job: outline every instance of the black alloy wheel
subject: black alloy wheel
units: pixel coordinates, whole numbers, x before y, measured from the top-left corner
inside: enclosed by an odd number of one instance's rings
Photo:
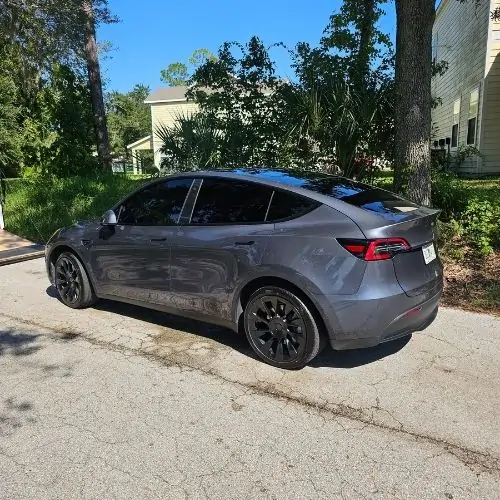
[[[301,368],[317,355],[322,344],[320,334],[313,315],[307,306],[294,294],[286,290],[276,287],[266,287],[255,292],[250,298],[245,308],[244,315],[244,325],[248,340],[255,351],[261,358],[271,365],[284,368]]]
[[[54,276],[55,284],[57,290],[63,303],[69,307],[74,308],[82,308],[87,307],[97,301],[87,274],[83,266],[77,257],[73,254],[69,252],[64,252],[58,258],[55,264]]]

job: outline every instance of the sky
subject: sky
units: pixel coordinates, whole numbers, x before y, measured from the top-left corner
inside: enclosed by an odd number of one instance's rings
[[[196,48],[207,48],[216,53],[220,45],[225,41],[247,42],[252,35],[258,35],[266,46],[281,42],[292,49],[301,40],[317,46],[330,15],[341,6],[341,0],[196,0],[171,2],[163,0],[108,0],[111,11],[120,18],[121,23],[99,27],[97,35],[99,40],[112,42],[113,49],[103,59],[101,63],[106,90],[130,91],[136,83],[148,85],[153,90],[164,85],[160,79],[160,70],[172,62],[186,62]],[[270,54],[272,59],[276,62],[277,74],[284,78],[292,76],[290,56],[284,48],[273,48]],[[383,30],[395,37],[395,19],[394,6],[388,3],[385,7],[386,13],[380,26]]]

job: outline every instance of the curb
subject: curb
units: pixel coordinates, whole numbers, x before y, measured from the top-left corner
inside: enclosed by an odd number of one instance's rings
[[[38,245],[35,245],[31,247],[26,247],[19,249],[9,250],[0,252],[0,266],[8,265],[39,258],[43,257],[45,254],[45,250]]]

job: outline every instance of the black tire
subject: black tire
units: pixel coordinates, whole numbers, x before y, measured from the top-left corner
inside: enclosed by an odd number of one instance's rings
[[[285,289],[275,286],[268,286],[256,290],[251,296],[245,306],[244,315],[244,328],[248,341],[257,355],[268,364],[285,369],[298,369],[302,368],[315,358],[325,344],[323,335],[320,331],[312,309],[300,298],[295,294]]]
[[[64,304],[71,308],[78,309],[89,307],[97,301],[95,294],[86,271],[82,264],[76,255],[70,252],[63,252],[57,259],[55,264],[54,275],[55,285],[61,299]]]

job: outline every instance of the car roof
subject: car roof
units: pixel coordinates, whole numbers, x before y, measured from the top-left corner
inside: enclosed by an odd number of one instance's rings
[[[306,183],[315,179],[325,178],[342,180],[352,182],[348,179],[318,172],[308,171],[294,171],[282,169],[271,168],[247,168],[223,169],[207,171],[198,171],[186,172],[175,174],[168,178],[195,177],[195,178],[206,177],[219,177],[229,179],[243,179],[271,187],[285,189],[307,197],[315,199],[325,204],[330,205],[335,199],[317,192],[301,187]]]
[[[352,219],[358,219],[362,217],[373,223],[379,223],[380,219],[373,214],[368,213],[360,208],[346,203],[341,200],[301,186],[311,181],[323,179],[328,179],[342,183],[357,183],[347,178],[318,172],[304,170],[296,171],[283,169],[259,168],[238,168],[222,170],[204,171],[194,171],[178,173],[167,177],[170,179],[190,177],[191,178],[199,178],[216,177],[228,179],[243,179],[254,182],[274,188],[283,189],[314,200],[320,203],[331,207],[342,213]]]
[[[429,209],[422,207],[381,188],[362,183],[348,178],[309,170],[289,170],[260,167],[258,168],[237,168],[221,170],[185,172],[169,176],[164,179],[199,178],[207,178],[242,179],[270,187],[285,190],[308,198],[330,207],[350,218],[361,228],[367,228],[380,227],[384,224],[393,224],[424,215],[429,215]]]

